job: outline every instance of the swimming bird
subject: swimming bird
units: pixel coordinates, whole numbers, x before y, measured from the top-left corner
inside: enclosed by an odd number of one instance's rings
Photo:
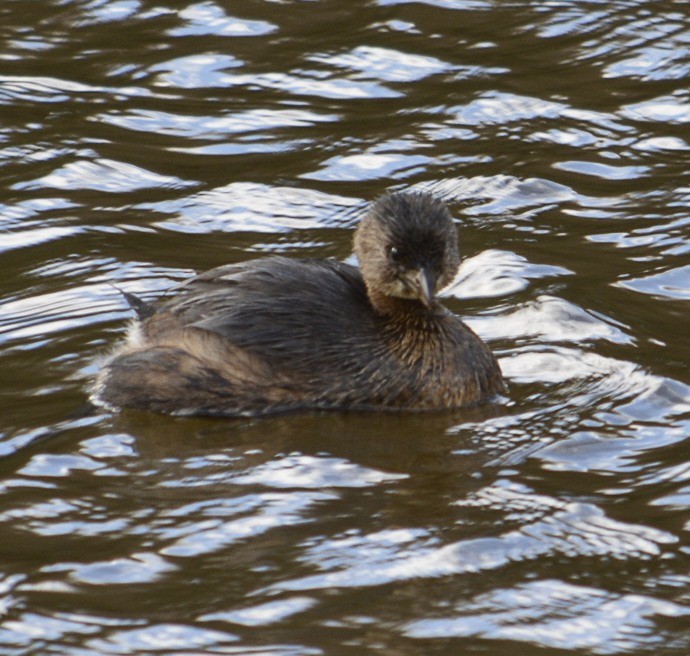
[[[307,409],[332,410],[440,410],[480,404],[504,390],[500,368],[490,349],[461,319],[442,305],[436,293],[453,280],[460,262],[456,229],[446,204],[426,192],[384,194],[372,204],[354,232],[354,249],[360,268],[334,259],[298,259],[274,256],[219,267],[192,277],[151,305],[127,294],[137,316],[125,342],[105,361],[93,388],[92,401],[109,409],[134,408],[175,415],[244,416]]]

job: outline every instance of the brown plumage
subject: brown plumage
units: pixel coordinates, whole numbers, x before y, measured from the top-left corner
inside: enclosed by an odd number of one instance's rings
[[[178,415],[253,415],[300,409],[445,409],[477,404],[504,390],[501,372],[491,351],[462,321],[439,303],[435,293],[453,279],[459,264],[456,230],[445,204],[425,193],[396,193],[383,196],[374,203],[355,233],[354,248],[362,270],[338,261],[273,257],[220,267],[191,278],[154,305],[135,304],[139,319],[128,339],[105,364],[96,382],[92,399],[109,408],[131,407]]]

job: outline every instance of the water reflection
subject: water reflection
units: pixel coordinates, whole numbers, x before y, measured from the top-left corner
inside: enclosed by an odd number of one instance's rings
[[[515,641],[566,650],[586,650],[596,654],[615,654],[643,648],[662,649],[668,645],[668,636],[656,632],[654,619],[660,617],[685,617],[690,613],[690,609],[638,595],[615,595],[602,590],[568,584],[556,579],[533,583],[527,583],[515,589],[498,590],[478,597],[465,607],[459,609],[458,616],[447,619],[422,620],[410,623],[404,633],[416,638],[467,637],[477,636],[495,640]]]

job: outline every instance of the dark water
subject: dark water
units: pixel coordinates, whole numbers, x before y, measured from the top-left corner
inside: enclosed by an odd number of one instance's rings
[[[0,5],[0,652],[4,654],[256,654],[267,655],[454,654],[690,654],[690,312],[690,21],[687,3],[674,1],[322,0],[233,0],[173,3],[143,0],[4,0]],[[509,400],[477,410],[434,415],[318,414],[235,421],[178,420],[132,413],[78,417],[96,361],[121,337],[130,313],[114,285],[150,298],[193,271],[267,254],[349,257],[352,230],[368,201],[386,189],[424,188],[446,198],[458,220],[465,261],[446,302],[491,344],[510,383]]]

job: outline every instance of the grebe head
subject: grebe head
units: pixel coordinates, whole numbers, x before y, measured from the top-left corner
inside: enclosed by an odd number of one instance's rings
[[[359,225],[354,237],[354,247],[371,302],[378,311],[385,312],[392,299],[405,299],[419,302],[429,310],[435,305],[435,294],[453,280],[460,262],[456,230],[446,204],[426,192],[390,193],[377,199]]]

